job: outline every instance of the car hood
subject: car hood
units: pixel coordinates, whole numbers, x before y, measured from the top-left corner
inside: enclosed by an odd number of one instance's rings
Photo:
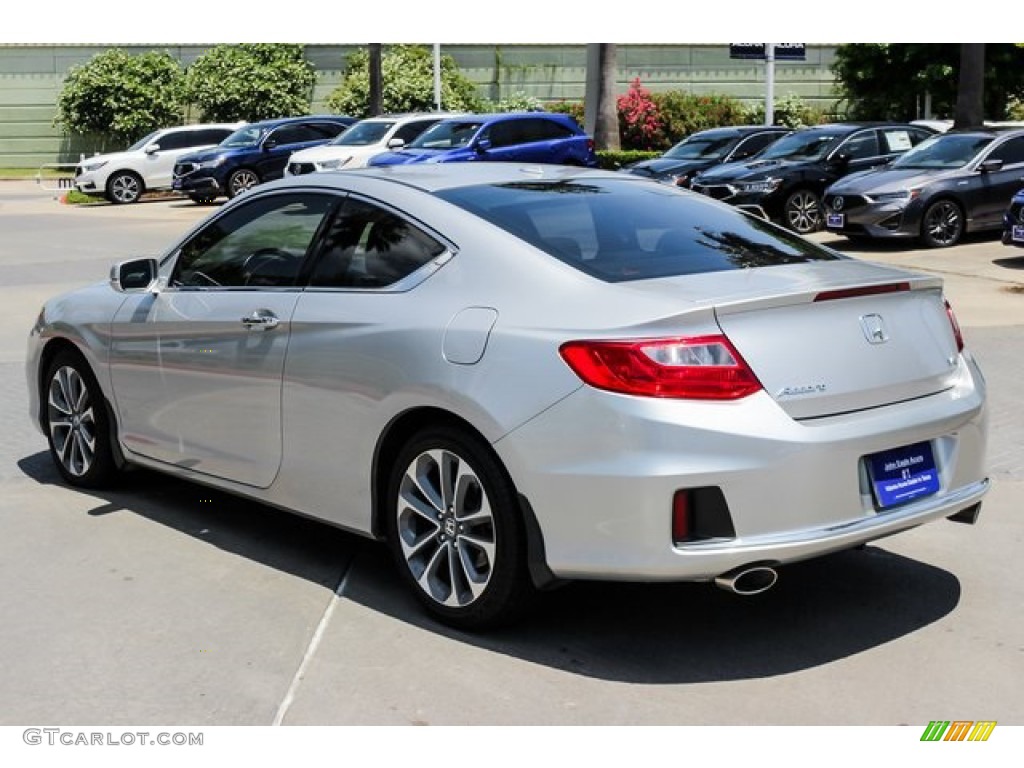
[[[962,169],[953,169],[885,168],[860,172],[841,179],[830,187],[829,192],[839,194],[865,194],[894,192],[925,185],[941,179],[953,177],[962,174]]]
[[[745,181],[758,180],[782,174],[814,164],[814,161],[797,161],[778,159],[727,163],[711,169],[701,174],[699,178],[701,183],[723,183],[735,181]]]
[[[130,160],[136,160],[144,154],[140,151],[130,152],[124,151],[118,152],[108,153],[85,157],[79,164],[79,166],[101,162],[110,163],[115,163]]]
[[[256,147],[223,148],[218,146],[185,155],[178,160],[179,163],[194,162],[203,162],[215,159],[222,156],[231,156],[245,152],[252,151]]]
[[[635,163],[623,169],[635,175],[659,177],[670,175],[679,175],[683,173],[690,173],[703,170],[712,166],[716,161],[704,159],[689,159],[656,158]]]

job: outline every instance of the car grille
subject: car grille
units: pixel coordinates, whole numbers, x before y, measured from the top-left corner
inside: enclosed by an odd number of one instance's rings
[[[823,205],[827,211],[841,213],[852,211],[864,206],[867,204],[867,199],[861,195],[826,195],[823,201]]]
[[[690,189],[695,192],[709,196],[717,200],[725,200],[732,197],[736,194],[735,189],[729,185],[706,185],[694,183]]]
[[[315,172],[315,166],[311,163],[294,162],[296,163],[290,163],[288,167],[289,172],[293,175],[301,175],[310,174]]]

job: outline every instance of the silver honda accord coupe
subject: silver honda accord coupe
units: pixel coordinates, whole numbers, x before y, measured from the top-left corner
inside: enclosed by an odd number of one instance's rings
[[[986,432],[985,384],[936,278],[854,260],[720,203],[638,177],[565,167],[482,163],[399,167],[311,175],[260,186],[219,209],[158,258],[115,264],[108,281],[50,300],[31,329],[27,375],[32,417],[43,430],[59,473],[73,486],[100,487],[134,464],[242,494],[388,543],[404,579],[433,616],[460,627],[476,629],[515,618],[538,590],[569,579],[712,582],[735,593],[754,594],[773,586],[779,566],[851,547],[943,517],[974,523],[989,484],[984,463]]]

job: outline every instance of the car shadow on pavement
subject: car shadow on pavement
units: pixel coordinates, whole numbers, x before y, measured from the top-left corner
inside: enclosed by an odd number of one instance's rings
[[[752,679],[789,673],[830,663],[904,637],[949,615],[960,601],[960,584],[953,574],[874,545],[781,568],[777,587],[756,597],[740,597],[706,584],[665,584],[577,582],[540,594],[534,609],[512,626],[477,634],[456,631],[429,618],[400,579],[386,547],[321,523],[205,487],[140,469],[126,474],[119,490],[86,493],[99,501],[89,515],[133,513],[217,547],[334,590],[345,573],[342,597],[384,616],[467,645],[579,675],[613,681],[648,684],[670,684]],[[45,451],[20,460],[21,471],[41,484],[62,484]]]
[[[993,264],[1007,269],[1018,270],[1024,270],[1024,252],[1021,252],[1019,256],[1006,258],[1001,258],[993,260]]]

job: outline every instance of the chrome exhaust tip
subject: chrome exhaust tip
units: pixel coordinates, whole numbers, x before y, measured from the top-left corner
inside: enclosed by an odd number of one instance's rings
[[[778,578],[777,573],[773,568],[761,565],[755,566],[743,566],[715,577],[714,582],[717,587],[724,590],[735,594],[748,596],[762,593],[774,586]]]

